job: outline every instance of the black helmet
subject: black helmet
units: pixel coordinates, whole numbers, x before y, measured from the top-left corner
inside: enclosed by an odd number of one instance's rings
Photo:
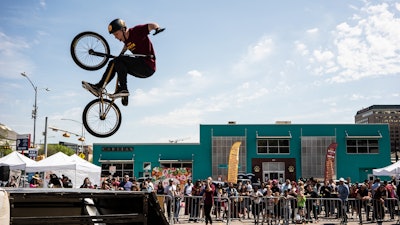
[[[109,33],[111,34],[119,30],[123,30],[121,29],[124,28],[126,29],[126,25],[124,21],[121,19],[116,19],[114,20],[109,24],[108,29]]]

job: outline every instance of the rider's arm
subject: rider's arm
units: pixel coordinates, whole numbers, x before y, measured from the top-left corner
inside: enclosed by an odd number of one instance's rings
[[[127,51],[127,46],[126,48],[125,44],[119,55],[121,56],[122,55]]]
[[[149,34],[152,30],[157,30],[159,27],[160,26],[156,23],[150,23],[146,24],[148,25]]]

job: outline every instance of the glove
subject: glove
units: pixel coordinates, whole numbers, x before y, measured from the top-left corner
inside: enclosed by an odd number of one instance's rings
[[[158,27],[155,31],[153,35],[157,35],[159,33],[164,31],[165,29],[166,28],[162,28]]]

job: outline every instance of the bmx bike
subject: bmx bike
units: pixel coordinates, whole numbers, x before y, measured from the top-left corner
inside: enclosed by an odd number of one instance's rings
[[[113,98],[111,93],[107,91],[106,87],[113,69],[112,67],[108,72],[106,81],[101,89],[101,92],[98,97],[87,104],[83,111],[82,118],[83,124],[87,131],[94,136],[102,138],[111,136],[117,132],[120,127],[122,119],[121,111],[115,103],[117,97]],[[76,64],[83,69],[91,71],[97,70],[105,66],[111,58],[115,58],[118,56],[111,55],[109,46],[104,37],[97,33],[90,31],[85,31],[75,36],[70,47],[71,56]],[[154,57],[153,55],[133,54],[129,54],[130,57]],[[117,79],[115,90],[118,88],[118,79]],[[113,68],[114,64],[111,65]]]

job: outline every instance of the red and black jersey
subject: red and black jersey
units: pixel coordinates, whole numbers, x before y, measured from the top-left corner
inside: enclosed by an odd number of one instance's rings
[[[128,29],[129,35],[128,39],[124,42],[126,47],[130,51],[134,54],[140,54],[151,55],[155,56],[155,52],[152,43],[149,38],[148,36],[149,32],[147,23],[142,25],[138,25]],[[155,57],[151,57],[153,58],[146,58],[144,59],[151,69],[152,68],[155,72],[156,68]]]

